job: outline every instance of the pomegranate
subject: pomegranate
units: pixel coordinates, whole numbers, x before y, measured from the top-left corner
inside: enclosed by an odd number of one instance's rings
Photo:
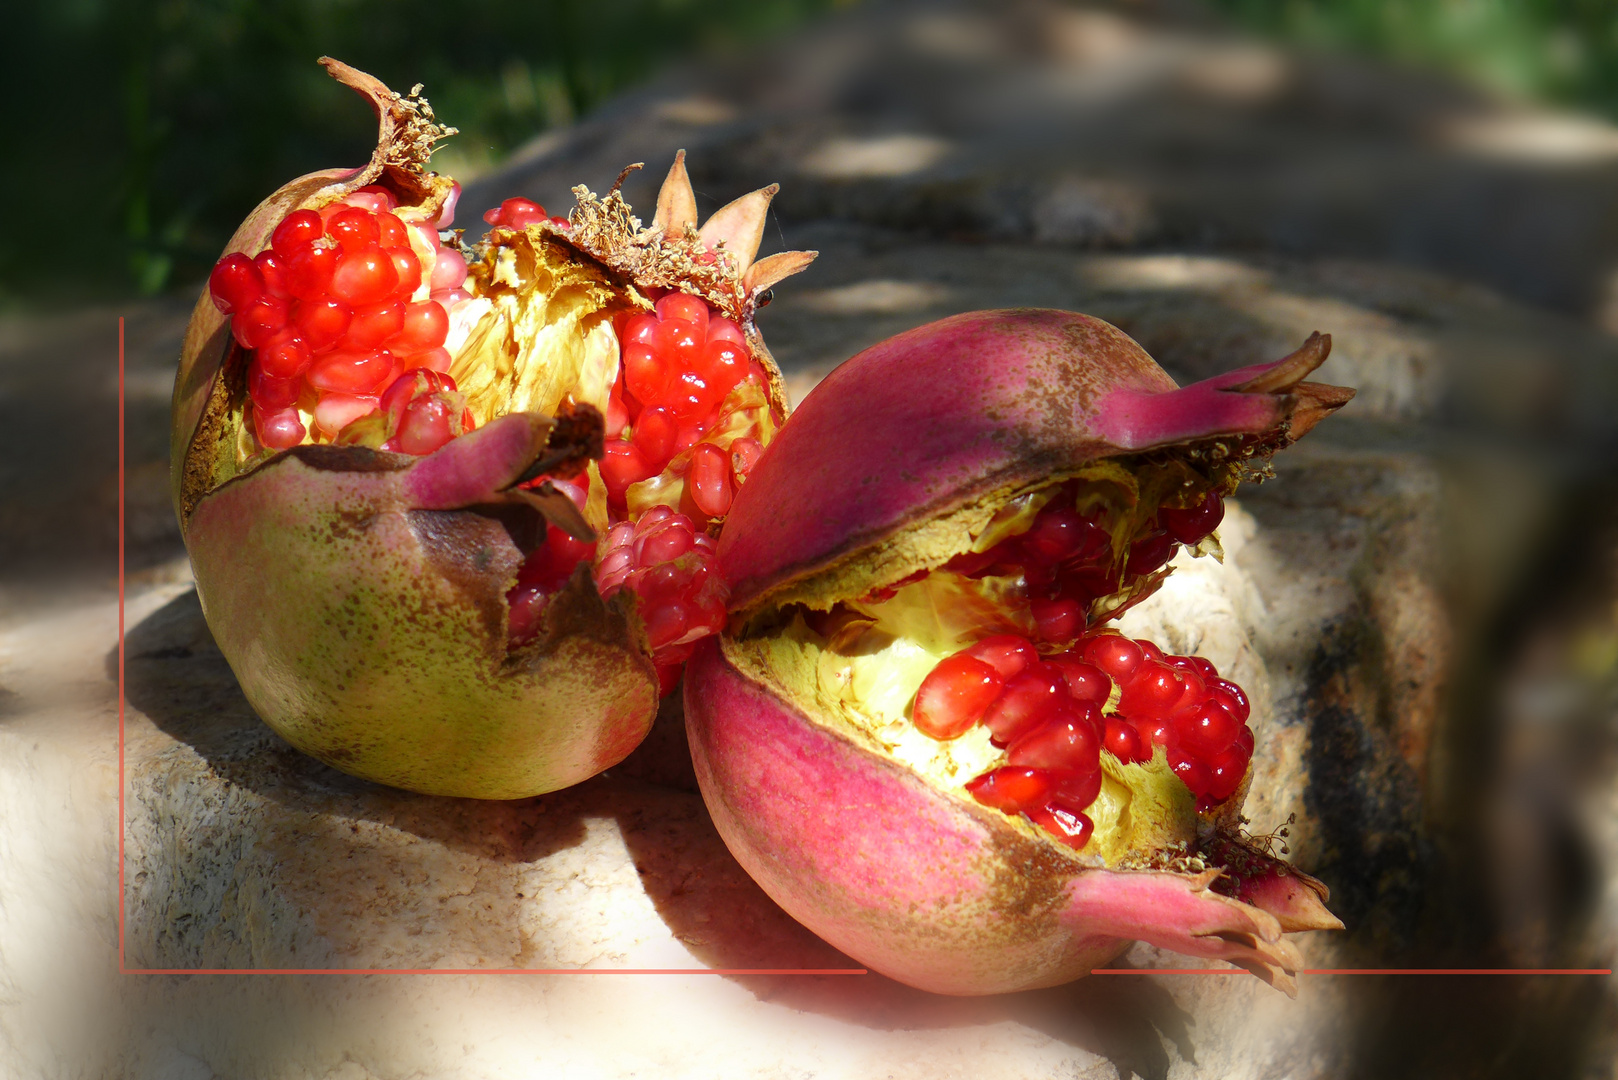
[[[713,570],[714,542],[732,500],[786,413],[779,373],[751,320],[760,294],[813,259],[813,252],[788,252],[755,261],[772,186],[720,209],[700,228],[681,153],[664,181],[654,221],[643,229],[615,187],[602,199],[581,186],[567,218],[516,197],[484,216],[490,230],[476,243],[452,228],[459,186],[426,168],[434,142],[446,134],[417,90],[404,98],[355,69],[325,59],[330,74],[368,98],[380,117],[379,147],[365,168],[308,175],[275,192],[245,222],[216,266],[188,329],[174,400],[174,495],[205,614],[251,705],[291,744],[351,774],[423,792],[489,798],[523,797],[577,782],[619,761],[640,742],[696,642],[724,625],[726,590]]]
[[[697,776],[716,825],[737,859],[786,911],[863,964],[921,988],[948,993],[1001,992],[1068,981],[1115,957],[1133,940],[1240,965],[1291,993],[1300,958],[1285,932],[1342,925],[1325,909],[1326,888],[1246,836],[1240,815],[1254,750],[1248,696],[1201,657],[1172,655],[1116,632],[1111,620],[1160,587],[1175,551],[1219,558],[1215,529],[1239,480],[1263,478],[1268,458],[1351,398],[1352,390],[1302,381],[1327,355],[1330,339],[1317,334],[1289,357],[1179,388],[1135,342],[1101,320],[1054,310],[1011,310],[963,314],[896,336],[841,365],[808,396],[736,494],[716,554],[732,593],[728,630],[698,645],[685,675],[686,716]]]

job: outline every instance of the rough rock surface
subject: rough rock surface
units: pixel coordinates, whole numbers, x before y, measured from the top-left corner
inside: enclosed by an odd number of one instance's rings
[[[1290,825],[1291,858],[1329,883],[1348,932],[1304,936],[1311,967],[1611,967],[1618,954],[1618,841],[1614,821],[1612,490],[1596,485],[1610,432],[1618,345],[1597,330],[1521,300],[1596,313],[1611,190],[1594,184],[1609,128],[1585,132],[1586,166],[1503,164],[1464,141],[1529,122],[1438,85],[1394,82],[1350,65],[1308,63],[1187,23],[1025,3],[860,7],[766,61],[672,75],[542,145],[467,195],[523,190],[550,205],[580,179],[600,190],[626,161],[659,165],[684,144],[704,193],[722,201],[756,182],[782,180],[782,229],[823,256],[760,319],[798,394],[848,354],[898,330],[959,310],[1029,303],[1085,310],[1118,323],[1183,380],[1285,353],[1314,328],[1335,334],[1326,380],[1360,387],[1360,398],[1278,461],[1275,481],[1242,492],[1225,525],[1226,562],[1190,561],[1127,625],[1174,648],[1200,650],[1254,691],[1260,752],[1248,813],[1257,831]],[[1099,976],[1063,988],[984,1001],[939,1000],[869,976],[467,974],[463,969],[852,967],[764,898],[724,850],[694,792],[677,717],[666,716],[626,765],[569,791],[508,804],[424,798],[349,779],[293,752],[253,717],[203,624],[166,507],[167,386],[189,302],[144,307],[130,317],[126,776],[123,788],[123,955],[128,968],[440,968],[435,975],[120,975],[116,608],[108,587],[117,486],[111,439],[113,324],[106,314],[0,323],[0,1013],[0,1074],[24,1076],[407,1078],[449,1076],[1025,1077],[1612,1076],[1618,1013],[1609,980],[1305,976],[1293,1002],[1241,975]],[[1565,214],[1566,228],[1484,228],[1503,206],[1513,221]],[[1184,967],[1185,959],[1137,945],[1123,967]],[[55,458],[37,448],[88,426]]]

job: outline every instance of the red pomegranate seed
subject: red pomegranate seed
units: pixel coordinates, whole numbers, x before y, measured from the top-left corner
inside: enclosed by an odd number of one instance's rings
[[[666,363],[677,370],[697,370],[706,342],[704,328],[695,323],[685,320],[666,320],[661,322],[652,345],[664,358]]]
[[[255,358],[249,367],[248,382],[249,394],[256,409],[269,413],[279,412],[296,404],[300,391],[300,381],[295,378],[281,378],[265,371],[259,359]]]
[[[283,259],[289,259],[298,251],[308,247],[324,235],[324,227],[318,213],[307,209],[294,211],[281,221],[272,234],[271,245],[274,252]]]
[[[1208,681],[1209,693],[1226,706],[1237,720],[1245,724],[1251,716],[1251,706],[1247,696],[1240,686],[1229,680],[1216,677]]]
[[[759,440],[748,437],[735,439],[730,446],[732,475],[738,483],[746,477],[757,463],[763,452],[763,446]]]
[[[315,426],[329,438],[334,438],[347,424],[376,410],[378,401],[374,396],[328,393],[320,398],[314,410]]]
[[[447,337],[449,325],[447,313],[441,305],[431,300],[408,304],[404,309],[401,329],[388,341],[389,349],[397,355],[409,355],[442,347]]]
[[[1221,705],[1210,701],[1193,710],[1175,717],[1174,724],[1175,732],[1183,746],[1190,752],[1205,759],[1211,759],[1234,745],[1241,724]]]
[[[1105,704],[1111,694],[1112,682],[1099,668],[1082,660],[1075,654],[1070,652],[1051,656],[1046,659],[1062,671],[1069,693],[1075,700],[1094,704],[1099,707]]]
[[[1026,811],[1031,820],[1060,841],[1076,850],[1080,850],[1085,847],[1093,831],[1093,822],[1086,814],[1070,812],[1058,806],[1045,806]]]
[[[1032,599],[1029,604],[1040,640],[1048,642],[1061,643],[1071,641],[1081,633],[1086,625],[1085,614],[1079,603],[1071,599]]]
[[[354,250],[344,250],[338,259],[330,283],[331,294],[344,302],[356,307],[380,302],[389,298],[398,284],[397,271],[389,255],[376,246]]]
[[[746,351],[747,345],[745,334],[737,323],[727,318],[715,316],[711,316],[707,324],[707,340],[711,343],[717,341],[729,341]]]
[[[260,366],[266,375],[279,379],[294,379],[306,369],[312,361],[312,354],[293,326],[287,326],[273,334],[255,353],[255,365]]]
[[[642,410],[633,428],[633,442],[649,468],[660,473],[674,454],[677,431],[676,422],[665,407],[653,407]]]
[[[263,278],[252,259],[242,253],[232,253],[219,260],[210,275],[209,287],[212,300],[218,310],[225,313],[233,313],[241,310],[259,298],[265,290]]]
[[[1115,634],[1103,634],[1087,639],[1082,645],[1080,650],[1085,659],[1094,665],[1116,682],[1121,682],[1133,675],[1145,656],[1139,644],[1123,635]]]
[[[745,349],[728,340],[710,341],[703,346],[700,365],[700,370],[706,380],[716,388],[721,400],[747,375],[749,356]]]
[[[341,253],[336,247],[317,244],[297,251],[289,258],[287,268],[287,287],[291,295],[301,300],[316,301],[326,298]]]
[[[392,262],[397,282],[392,294],[400,300],[409,300],[419,287],[422,274],[421,264],[417,255],[407,247],[390,247],[383,250]]]
[[[967,782],[964,787],[981,804],[1012,814],[1036,810],[1044,806],[1053,786],[1053,778],[1046,770],[1024,767],[1005,766],[994,769]]]
[[[1180,703],[1186,687],[1183,673],[1154,660],[1144,660],[1131,678],[1122,684],[1119,709],[1131,717],[1166,715]]]
[[[1150,759],[1150,748],[1148,743],[1132,725],[1116,716],[1108,716],[1105,721],[1105,728],[1103,736],[1103,747],[1122,763],[1142,762]]]
[[[1134,721],[1134,726],[1146,745],[1145,752],[1150,756],[1152,746],[1167,745],[1173,735],[1173,723],[1167,716],[1155,716]]]
[[[1088,532],[1095,527],[1079,515],[1071,505],[1057,505],[1058,500],[1046,506],[1038,515],[1029,531],[1019,537],[1019,545],[1026,559],[1035,563],[1054,566],[1075,556],[1088,538]]]
[[[1219,801],[1229,798],[1237,789],[1245,777],[1250,757],[1234,746],[1227,751],[1208,762],[1208,787],[1206,794]]]
[[[655,345],[658,329],[661,323],[655,314],[642,312],[632,316],[625,322],[622,337],[622,344],[634,343],[651,347]]]
[[[616,505],[623,505],[627,488],[656,474],[647,465],[631,442],[620,441],[607,442],[599,468],[610,499]]]
[[[260,443],[272,449],[281,450],[299,445],[304,439],[306,431],[297,410],[290,408],[267,415],[255,407],[253,411],[255,431]]]
[[[402,329],[405,311],[404,304],[395,301],[355,308],[350,324],[340,347],[346,350],[364,350],[377,349]]]
[[[434,393],[416,397],[405,407],[399,428],[391,441],[400,452],[421,456],[432,453],[455,437],[455,423],[461,408],[460,403],[448,401],[442,394]]]
[[[722,517],[728,512],[733,496],[729,463],[723,451],[712,443],[700,443],[692,449],[690,468],[687,475],[693,500],[699,509],[710,518]]]
[[[719,401],[718,389],[711,385],[696,370],[679,370],[676,375],[672,386],[663,399],[673,415],[681,419],[700,417],[709,412]]]
[[[1174,545],[1174,539],[1164,530],[1154,530],[1134,542],[1131,546],[1124,576],[1129,577],[1150,574],[1162,568],[1170,558]]]
[[[1100,718],[1094,706],[1073,704],[1059,710],[1056,716],[1018,738],[1008,749],[1008,762],[1014,765],[1087,773],[1098,768],[1101,739],[1095,720]]]
[[[913,723],[922,733],[939,740],[955,739],[969,730],[1001,692],[1004,682],[994,668],[980,660],[959,653],[946,658],[930,671],[918,688],[912,713]]]
[[[272,251],[265,251],[254,257],[254,265],[259,270],[266,292],[274,296],[289,297],[286,278],[285,262]]]
[[[431,275],[429,287],[430,292],[435,294],[459,289],[466,279],[468,271],[464,257],[458,250],[443,246],[437,252]]]
[[[338,244],[344,253],[350,253],[378,246],[379,234],[376,215],[371,211],[357,207],[345,207],[328,217],[326,225],[327,236]]]
[[[703,300],[685,293],[671,292],[658,300],[655,305],[658,319],[666,321],[671,320],[680,320],[696,325],[698,341],[707,339],[710,314],[708,306]]]
[[[413,369],[402,373],[392,380],[379,396],[379,409],[388,416],[391,425],[396,427],[402,420],[405,407],[419,393],[430,393],[439,388],[433,381],[434,373]]]
[[[393,371],[393,357],[384,350],[331,351],[318,357],[310,368],[306,376],[311,386],[324,391],[355,395],[370,395],[379,389]],[[319,425],[324,429],[328,426],[323,422]]]
[[[286,325],[289,313],[289,304],[284,298],[267,295],[262,295],[239,310],[231,318],[232,331],[236,339],[245,349],[257,349]]]
[[[632,548],[634,562],[648,566],[672,561],[694,548],[694,531],[691,522],[682,515],[675,515],[661,523],[659,527],[636,539]]]
[[[1182,670],[1195,672],[1205,682],[1210,679],[1218,677],[1218,673],[1213,664],[1201,656],[1166,656],[1165,661],[1171,665]]]
[[[624,399],[622,371],[610,393],[606,412],[604,433],[609,440],[618,439],[630,422],[628,409]]]
[[[622,353],[623,367],[626,387],[640,402],[653,403],[662,401],[669,388],[672,373],[660,355],[649,346],[638,343],[631,343],[624,346]]]
[[[1244,753],[1250,757],[1255,747],[1255,741],[1251,729],[1244,724],[1239,730],[1235,745],[1240,747]]]
[[[402,366],[426,369],[441,373],[448,373],[454,360],[446,348],[441,347],[399,358],[409,362]]]
[[[1144,657],[1159,663],[1168,664],[1168,658],[1156,644],[1146,640],[1136,641],[1141,650]]]
[[[395,209],[398,205],[398,200],[389,190],[377,185],[368,185],[351,193],[342,200],[345,204],[364,208],[378,214]]]
[[[1211,772],[1205,763],[1176,749],[1171,742],[1169,746],[1169,760],[1171,768],[1193,794],[1200,796],[1207,794],[1210,790]]]
[[[525,229],[528,225],[546,220],[548,216],[542,206],[526,198],[514,197],[503,201],[499,207],[485,212],[482,218],[489,224],[516,230]]]
[[[991,729],[993,741],[1003,745],[1008,744],[1053,716],[1069,700],[1061,670],[1053,666],[1038,662],[1006,681],[1005,690],[988,708],[982,722]]]
[[[378,230],[378,244],[385,249],[402,248],[409,249],[410,245],[407,226],[392,212],[379,212],[374,219]]]
[[[967,655],[987,663],[996,670],[1002,679],[1009,680],[1040,660],[1033,643],[1016,635],[1002,634],[985,638],[962,652]]]
[[[1101,790],[1103,778],[1098,755],[1096,767],[1085,771],[1058,772],[1051,796],[1051,804],[1076,813],[1085,810],[1095,801]]]
[[[299,335],[306,343],[312,352],[320,352],[335,344],[346,332],[352,316],[350,308],[339,301],[327,298],[312,300],[299,300],[293,306],[291,320]]]
[[[1158,521],[1173,539],[1189,546],[1195,545],[1214,531],[1222,520],[1224,513],[1223,501],[1218,493],[1210,491],[1197,505],[1186,509],[1163,507],[1158,511]]]

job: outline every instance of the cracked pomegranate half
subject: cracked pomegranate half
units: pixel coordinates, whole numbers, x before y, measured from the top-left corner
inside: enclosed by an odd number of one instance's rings
[[[581,187],[566,219],[517,198],[484,215],[490,230],[474,244],[452,227],[458,186],[426,168],[434,142],[446,134],[417,90],[405,98],[353,68],[325,59],[330,74],[366,97],[380,117],[379,146],[364,169],[315,173],[288,184],[258,207],[233,237],[192,317],[176,384],[172,430],[174,496],[207,622],[254,709],[294,746],[356,776],[428,793],[491,798],[523,797],[575,783],[619,761],[640,742],[695,643],[724,625],[726,590],[713,569],[714,540],[739,486],[786,413],[779,373],[752,321],[761,294],[814,257],[791,251],[755,261],[772,186],[721,208],[701,227],[681,154],[667,176],[652,224],[643,229],[615,187],[602,199]]]
[[[1326,888],[1246,838],[1239,815],[1254,749],[1246,694],[1200,657],[1178,657],[1117,633],[1110,621],[1161,585],[1176,549],[1219,558],[1215,528],[1238,481],[1263,475],[1267,458],[1349,400],[1353,391],[1302,381],[1326,357],[1330,340],[1317,334],[1292,356],[1180,388],[1127,336],[1099,319],[1046,309],[958,315],[879,343],[836,369],[806,398],[737,495],[717,550],[720,572],[732,586],[730,628],[700,645],[686,673],[686,717],[699,783],[719,830],[739,862],[789,913],[862,964],[924,989],[950,993],[998,992],[1065,982],[1109,961],[1135,940],[1243,966],[1291,993],[1300,958],[1284,932],[1342,925],[1325,909]]]

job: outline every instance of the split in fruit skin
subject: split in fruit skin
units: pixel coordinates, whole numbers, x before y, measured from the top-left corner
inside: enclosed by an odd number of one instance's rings
[[[238,252],[220,259],[210,280],[210,294],[248,355],[250,431],[267,453],[311,442],[366,445],[420,457],[478,425],[449,371],[454,360],[447,348],[452,314],[474,297],[465,257],[437,232],[451,223],[452,209],[430,224],[399,216],[397,199],[383,187],[368,186],[323,209],[292,211],[274,230],[267,250],[252,258]],[[608,441],[598,478],[538,477],[527,486],[550,482],[584,510],[592,483],[605,488],[609,529],[594,573],[603,599],[625,587],[637,595],[663,692],[670,690],[696,640],[723,629],[727,590],[713,569],[713,543],[706,526],[723,518],[770,432],[749,415],[769,412],[767,379],[740,326],[693,295],[669,291],[657,299],[653,310],[618,318],[619,362],[607,409]],[[508,595],[510,648],[520,647],[539,634],[543,610],[581,562],[595,561],[596,546],[549,525],[541,544],[527,554]],[[519,231],[539,222],[564,231],[570,223],[526,199],[513,198],[483,216],[491,226]]]
[[[1084,851],[1098,832],[1089,813],[1109,776],[1125,788],[1137,782],[1178,783],[1188,790],[1198,811],[1209,811],[1239,792],[1254,749],[1247,695],[1203,657],[1166,655],[1154,643],[1129,639],[1107,623],[1157,587],[1177,546],[1215,551],[1212,534],[1223,516],[1222,483],[1181,469],[1180,490],[1162,494],[1164,480],[1141,484],[1142,505],[1126,513],[1112,483],[1075,479],[1011,501],[1000,515],[1008,525],[932,572],[916,574],[826,616],[810,616],[832,637],[869,627],[871,636],[853,638],[848,653],[918,631],[916,619],[956,620],[926,647],[937,658],[907,701],[909,725],[935,745],[944,743],[958,784],[979,803],[1028,820],[1065,845]],[[849,685],[881,677],[836,668],[834,677]],[[1103,803],[1129,798],[1120,788]],[[887,719],[898,701],[887,699]]]

